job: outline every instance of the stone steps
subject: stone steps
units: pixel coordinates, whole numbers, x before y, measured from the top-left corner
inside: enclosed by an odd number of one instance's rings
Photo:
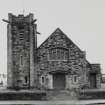
[[[77,95],[74,91],[66,90],[53,90],[51,91],[47,91],[47,100],[77,100]]]

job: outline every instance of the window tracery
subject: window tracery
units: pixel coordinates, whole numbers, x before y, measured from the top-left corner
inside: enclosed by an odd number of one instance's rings
[[[69,54],[69,50],[65,48],[57,47],[58,48],[53,48],[49,49],[49,60],[68,60]]]

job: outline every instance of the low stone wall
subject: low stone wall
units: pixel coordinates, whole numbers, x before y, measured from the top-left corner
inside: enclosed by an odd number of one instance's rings
[[[96,99],[105,99],[105,89],[92,89],[90,90],[84,90],[80,91],[79,95],[79,99],[83,100]]]
[[[20,92],[16,91],[18,92],[0,92],[0,100],[45,100],[46,96],[46,93],[44,92]]]

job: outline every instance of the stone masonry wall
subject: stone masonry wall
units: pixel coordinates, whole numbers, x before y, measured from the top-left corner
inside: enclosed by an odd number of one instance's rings
[[[88,77],[86,77],[89,71],[89,68],[87,68],[87,61],[86,61],[84,52],[79,49],[72,41],[68,39],[60,29],[58,29],[38,48],[38,53],[37,51],[38,57],[38,70],[41,71],[41,75],[42,74],[46,72],[47,73],[53,71],[61,70],[71,72],[69,73],[74,73],[74,74],[76,73],[80,78],[81,76],[80,82],[79,80],[79,84],[81,84],[81,85],[85,83],[88,83]],[[55,62],[53,59],[53,61],[49,59],[49,49],[53,48],[57,48],[55,47],[60,47],[65,48],[69,50],[69,57],[67,61],[61,61],[59,60],[60,61],[55,60]]]
[[[9,18],[8,31],[8,63],[8,87],[12,87],[13,88],[18,86],[20,88],[26,88],[33,87],[34,85],[34,74],[35,68],[34,70],[35,60],[35,39],[34,34],[35,36],[34,24],[31,24],[31,23],[33,20],[33,14],[29,14],[28,16],[24,17],[24,15],[15,16],[11,14],[9,14]]]

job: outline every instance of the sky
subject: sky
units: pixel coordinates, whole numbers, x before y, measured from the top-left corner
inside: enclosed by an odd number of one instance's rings
[[[7,71],[7,23],[3,22],[2,19],[8,19],[8,13],[12,13],[15,15],[21,14],[28,15],[29,13],[33,13],[35,18],[37,19],[38,32],[42,33],[40,34],[42,35],[38,35],[38,46],[58,27],[72,40],[82,51],[86,51],[86,56],[87,60],[91,63],[97,63],[101,64],[101,69],[103,74],[104,73],[105,75],[105,0],[0,0],[0,48],[0,73],[6,73]]]

